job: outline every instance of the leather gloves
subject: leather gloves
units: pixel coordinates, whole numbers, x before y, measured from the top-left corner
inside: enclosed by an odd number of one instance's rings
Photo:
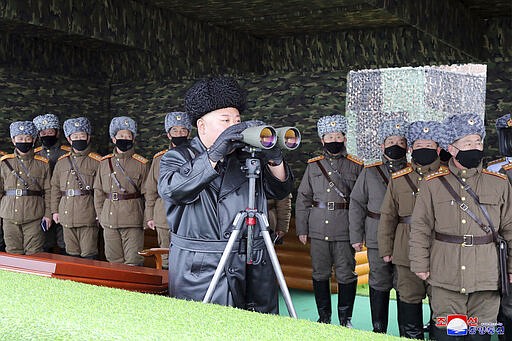
[[[241,141],[243,137],[242,136],[241,132],[247,128],[247,122],[242,122],[231,126],[222,132],[213,144],[207,151],[209,159],[213,162],[217,162],[229,154],[236,149],[244,146],[245,144]]]

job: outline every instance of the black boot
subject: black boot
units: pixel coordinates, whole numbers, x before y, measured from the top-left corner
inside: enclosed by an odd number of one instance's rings
[[[340,325],[345,327],[352,328],[351,320],[353,309],[356,293],[357,285],[357,281],[348,284],[344,284],[338,283],[338,314]]]
[[[317,322],[329,324],[331,323],[331,316],[332,312],[331,305],[331,301],[330,284],[329,280],[321,281],[317,281],[313,279],[313,286],[315,297],[319,318]]]
[[[403,327],[403,323],[402,318],[403,320],[403,314],[401,310],[402,305],[400,303],[400,296],[398,291],[396,291],[396,295],[397,311],[397,319],[399,331],[400,338],[405,336],[405,333]]]
[[[400,300],[402,319],[402,326],[404,334],[404,337],[411,339],[424,339],[422,312],[422,303],[412,304],[406,303]]]
[[[506,317],[505,315],[501,314],[501,316],[499,316],[498,322],[501,322],[503,325],[504,333],[503,335],[499,335],[499,340],[501,341],[512,340],[512,320]]]
[[[370,286],[370,304],[373,328],[373,332],[380,333],[387,333],[388,319],[389,303],[390,291],[381,291],[374,289]]]
[[[446,328],[439,328],[434,325],[432,325],[429,330],[429,331],[435,339],[435,340],[442,341],[461,341],[465,340],[465,336],[451,336],[447,334],[447,332]],[[429,333],[429,338],[431,336]]]
[[[473,335],[469,335],[468,333],[464,339],[464,340],[469,341],[490,341],[491,339],[491,335],[489,334],[480,335],[477,331],[477,333]]]

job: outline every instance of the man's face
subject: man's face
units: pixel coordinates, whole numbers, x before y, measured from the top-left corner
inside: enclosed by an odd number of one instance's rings
[[[412,146],[412,150],[427,148],[428,149],[437,149],[438,147],[438,146],[436,142],[432,140],[424,140],[420,139],[415,141],[414,142]]]
[[[168,134],[170,138],[175,137],[185,137],[189,135],[189,130],[183,126],[174,126],[170,128]]]
[[[131,131],[129,130],[119,130],[116,134],[112,139],[113,143],[115,144],[117,140],[118,139],[129,140],[133,140],[133,135]]]
[[[57,136],[57,130],[52,128],[53,129],[46,129],[39,131],[39,135],[40,137],[51,136]]]
[[[81,140],[85,140],[89,141],[89,136],[87,133],[83,132],[76,132],[69,135],[69,137],[67,139],[70,144],[74,141]]]
[[[335,132],[331,133],[325,134],[321,140],[323,146],[325,143],[338,142],[345,142],[346,140],[346,138],[344,134],[340,132]]]
[[[205,147],[209,148],[224,130],[231,126],[241,122],[240,114],[237,108],[224,108],[213,111],[200,118],[197,122],[198,134]]]
[[[13,144],[20,142],[21,143],[33,143],[33,139],[32,135],[16,135],[12,140]]]
[[[397,145],[405,149],[407,149],[407,141],[404,137],[400,136],[390,136],[385,139],[383,144],[381,144],[381,151],[384,152],[384,149],[392,146]]]
[[[480,135],[473,134],[471,135],[467,135],[454,142],[454,143],[448,146],[448,151],[454,158],[459,151],[463,151],[475,149],[482,151],[483,149],[483,143]]]

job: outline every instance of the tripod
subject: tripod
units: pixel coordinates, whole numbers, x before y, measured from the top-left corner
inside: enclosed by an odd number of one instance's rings
[[[259,176],[261,172],[261,164],[259,159],[255,158],[255,153],[261,149],[248,146],[243,149],[251,153],[251,158],[246,158],[245,165],[242,169],[246,171],[246,176],[249,180],[249,200],[247,208],[243,211],[238,212],[232,223],[233,229],[210,284],[203,300],[203,304],[210,302],[222,272],[236,240],[241,231],[244,220],[247,227],[247,259],[246,264],[253,264],[252,253],[253,230],[256,225],[256,218],[259,223],[261,231],[265,244],[268,253],[282,293],[290,316],[297,319],[297,317],[290,294],[283,275],[268,229],[269,225],[268,220],[265,214],[257,210],[255,203],[255,188],[256,180]]]

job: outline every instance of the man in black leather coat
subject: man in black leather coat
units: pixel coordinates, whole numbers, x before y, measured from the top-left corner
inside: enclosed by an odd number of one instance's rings
[[[249,199],[248,178],[241,168],[249,155],[240,150],[243,146],[241,132],[250,126],[262,124],[252,121],[240,123],[240,112],[244,111],[246,95],[234,79],[220,77],[200,80],[188,90],[185,100],[185,108],[198,132],[198,136],[191,140],[190,144],[168,151],[161,160],[158,190],[166,205],[168,223],[172,234],[169,261],[169,292],[172,297],[202,301],[233,229],[232,223],[237,213],[246,209]],[[247,232],[244,228],[233,248],[212,298],[211,302],[266,313],[278,313],[277,284],[275,274],[258,225],[255,226],[253,246],[253,264],[247,265]],[[267,198],[284,199],[292,190],[293,176],[279,149],[275,148],[260,153],[262,173],[256,183],[256,202],[258,210],[266,213]]]

